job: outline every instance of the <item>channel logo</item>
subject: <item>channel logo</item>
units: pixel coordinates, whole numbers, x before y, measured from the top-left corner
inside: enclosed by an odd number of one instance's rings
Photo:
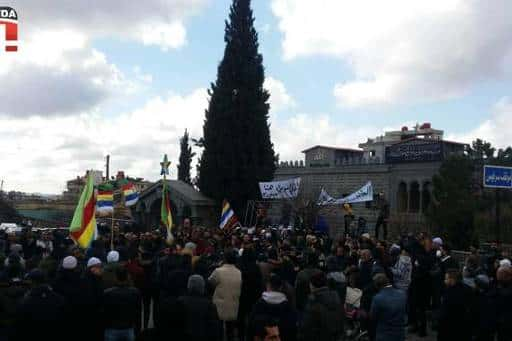
[[[0,7],[0,25],[5,25],[5,42],[6,40],[5,51],[8,52],[16,52],[18,49],[17,43],[18,37],[18,16],[16,12],[13,8],[9,7]],[[0,41],[2,38],[0,36]]]

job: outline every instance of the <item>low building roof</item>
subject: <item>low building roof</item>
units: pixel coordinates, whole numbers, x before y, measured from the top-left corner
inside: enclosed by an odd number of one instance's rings
[[[332,149],[332,150],[345,151],[361,153],[363,153],[363,150],[351,148],[336,147],[321,145],[315,145],[315,146],[308,148],[302,151],[302,153],[305,153],[317,148]]]

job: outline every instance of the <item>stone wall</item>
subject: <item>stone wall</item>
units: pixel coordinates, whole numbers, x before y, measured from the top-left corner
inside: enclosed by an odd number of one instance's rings
[[[275,175],[275,180],[281,180],[296,177],[301,177],[301,191],[298,197],[304,200],[312,200],[316,202],[322,187],[333,197],[337,198],[351,193],[358,189],[368,181],[372,181],[374,188],[374,194],[383,193],[390,206],[390,235],[411,231],[417,231],[427,229],[422,207],[417,211],[410,211],[407,206],[406,211],[400,211],[398,205],[398,187],[402,182],[408,189],[413,183],[420,191],[424,190],[431,191],[432,176],[438,171],[441,162],[425,162],[423,163],[387,164],[366,164],[340,165],[333,167],[298,167],[293,163],[294,167],[287,166],[278,168]],[[319,214],[325,218],[330,228],[331,235],[338,235],[344,229],[343,212],[340,207],[326,207],[320,209]],[[357,203],[352,205],[355,217],[363,216],[367,220],[369,229],[372,232],[377,219],[378,212],[374,204]],[[274,215],[279,214],[278,203],[273,203],[271,213]]]

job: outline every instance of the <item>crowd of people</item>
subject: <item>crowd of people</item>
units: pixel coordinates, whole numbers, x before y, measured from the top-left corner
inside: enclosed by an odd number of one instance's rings
[[[187,219],[182,226],[174,230],[172,244],[167,243],[162,230],[143,233],[130,232],[100,235],[87,250],[79,250],[64,231],[0,233],[0,340],[28,340],[36,337],[43,340],[204,340],[348,340],[363,336],[370,340],[404,341],[409,332],[422,337],[435,330],[438,340],[510,340],[512,333],[512,266],[505,251],[494,248],[484,256],[475,248],[464,262],[452,258],[448,242],[423,234],[403,236],[394,243],[377,240],[366,233],[356,237],[346,235],[335,239],[314,231],[264,227],[240,228],[231,231],[193,227]]]

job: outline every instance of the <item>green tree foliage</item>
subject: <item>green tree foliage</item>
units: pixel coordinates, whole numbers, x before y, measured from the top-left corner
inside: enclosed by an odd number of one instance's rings
[[[452,157],[444,161],[438,173],[433,179],[433,189],[434,201],[427,213],[429,219],[456,247],[465,248],[475,239],[490,240],[499,239],[503,241],[510,240],[510,234],[507,238],[507,231],[503,231],[502,226],[508,226],[512,216],[512,191],[508,190],[484,188],[482,184],[483,166],[487,164],[492,165],[512,166],[512,148],[496,149],[487,141],[476,139],[472,144],[465,156]]]
[[[8,202],[4,200],[3,193],[4,192],[0,192],[0,223],[5,222],[13,223],[17,223],[21,222],[21,218],[15,208],[11,206]]]
[[[190,172],[192,159],[196,154],[192,152],[192,148],[189,144],[189,135],[186,129],[183,136],[180,140],[180,149],[179,164],[177,165],[178,173],[178,179],[192,185]]]
[[[474,197],[472,193],[473,163],[469,157],[463,156],[458,156],[447,159],[442,165],[438,174],[433,177],[433,193],[435,200],[434,204],[430,208],[429,214],[432,220],[456,247],[463,248],[467,248],[470,244],[473,238],[475,203]]]
[[[203,128],[203,138],[199,142],[204,148],[198,168],[199,172],[198,185],[202,192],[220,202],[225,198],[229,200],[237,213],[241,212],[248,200],[257,199],[259,194],[258,182],[272,179],[275,169],[275,156],[268,123],[269,93],[263,88],[264,78],[263,57],[258,51],[258,36],[254,26],[254,19],[249,0],[233,0],[228,21],[225,25],[225,49],[223,58],[218,67],[217,79],[209,91],[210,99]]]

